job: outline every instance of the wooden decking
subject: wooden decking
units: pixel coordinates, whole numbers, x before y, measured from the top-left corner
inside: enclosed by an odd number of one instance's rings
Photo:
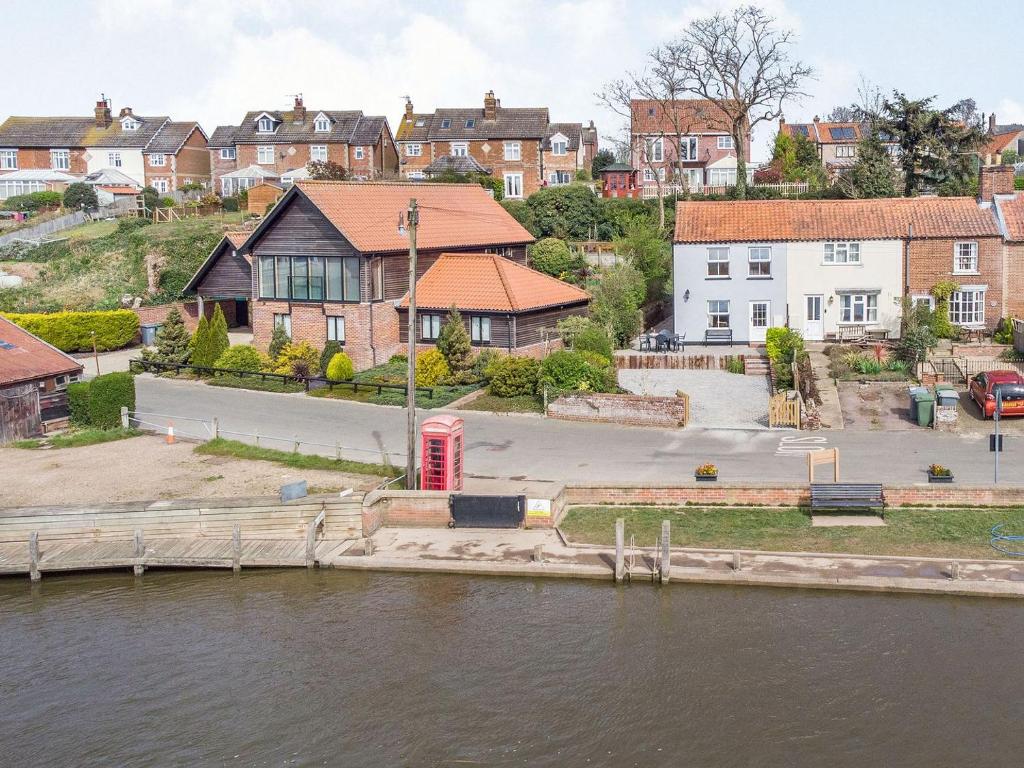
[[[29,574],[34,580],[49,572],[128,568],[138,574],[152,567],[189,568],[310,567],[341,554],[362,536],[362,495],[309,497],[291,502],[260,498],[115,504],[86,508],[25,508],[0,510],[0,574]]]

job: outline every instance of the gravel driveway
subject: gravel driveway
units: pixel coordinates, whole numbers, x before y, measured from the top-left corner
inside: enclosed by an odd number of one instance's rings
[[[691,425],[702,427],[765,429],[768,424],[769,385],[766,377],[735,374],[722,371],[696,370],[623,369],[618,371],[619,385],[632,393],[654,396],[674,396],[678,390],[690,395]]]

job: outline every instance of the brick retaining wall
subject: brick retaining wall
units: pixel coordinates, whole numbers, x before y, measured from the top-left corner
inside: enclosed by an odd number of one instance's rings
[[[140,325],[155,323],[163,323],[172,308],[178,308],[186,327],[191,332],[195,331],[199,322],[198,302],[175,302],[177,303],[141,307],[131,309],[139,318]],[[216,304],[220,304],[229,328],[237,325],[235,316],[236,302],[232,300],[224,301],[206,300],[204,304],[204,313],[208,319],[212,318]],[[244,319],[243,324],[248,320]]]
[[[363,508],[363,526],[364,536],[370,535],[382,526],[399,527],[447,527],[451,519],[449,508],[449,491],[420,491],[388,490],[386,491],[373,491],[365,496]]]
[[[646,426],[657,426],[673,428],[685,426],[688,409],[688,399],[680,397],[651,397],[632,395],[578,393],[563,396],[548,405],[548,417],[565,420],[613,423]]]

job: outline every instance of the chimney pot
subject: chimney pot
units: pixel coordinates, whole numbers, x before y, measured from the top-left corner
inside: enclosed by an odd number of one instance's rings
[[[485,95],[484,102],[484,120],[492,121],[496,119],[496,111],[500,102],[495,97],[493,90],[489,90]]]
[[[121,109],[119,113],[119,118],[122,118],[126,116],[133,116],[132,107],[126,106]]]
[[[814,124],[815,123],[819,123],[820,121],[820,119],[818,115],[815,115],[813,119]]]
[[[293,121],[296,123],[301,123],[305,122],[306,112],[301,94],[295,96],[293,110]]]
[[[110,126],[112,122],[111,112],[109,102],[105,99],[97,100],[94,110],[94,115],[95,125],[100,128],[106,128]]]
[[[997,124],[996,120],[996,116],[994,112],[989,115],[988,127],[990,133],[994,133]]]

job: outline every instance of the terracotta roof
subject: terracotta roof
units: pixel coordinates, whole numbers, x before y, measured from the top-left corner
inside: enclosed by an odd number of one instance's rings
[[[534,238],[483,188],[475,184],[449,184],[382,182],[350,182],[299,180],[294,185],[295,192],[305,195],[352,244],[356,249],[364,253],[408,250],[408,236],[397,231],[399,214],[405,215],[411,198],[417,199],[421,211],[417,240],[420,249],[436,249],[534,242]],[[274,219],[272,214],[265,221],[260,230]],[[284,210],[285,206],[280,203],[274,210]]]
[[[235,231],[233,232],[226,232],[225,236],[231,244],[236,250],[242,246],[248,239],[252,232],[242,231]]]
[[[991,210],[982,208],[971,198],[937,198],[899,198],[860,200],[787,200],[692,202],[677,202],[675,242],[690,243],[786,241],[809,241],[839,239],[897,239],[906,237],[912,223],[915,238],[996,237],[1001,233]]]
[[[689,133],[728,133],[730,129],[730,122],[727,115],[713,101],[702,99],[676,100],[674,107],[682,126],[687,127]],[[631,129],[634,134],[642,134],[675,131],[670,113],[664,110],[660,102],[651,100],[632,100],[631,105]]]
[[[1020,135],[1021,131],[1011,131],[996,134],[988,137],[984,148],[981,155],[990,154],[1001,153]]]
[[[62,352],[0,315],[0,387],[57,375],[81,372],[83,365],[78,361]]]
[[[130,186],[108,185],[97,185],[97,189],[105,191],[115,195],[138,195],[138,189]]]
[[[1006,239],[1010,241],[1024,241],[1024,195],[1020,194],[1009,200],[996,197],[996,202],[1005,223],[1006,233]]]
[[[817,142],[823,144],[848,144],[857,142],[862,138],[863,132],[861,124],[854,122],[819,122],[813,124],[817,132]]]
[[[416,283],[417,308],[445,310],[454,305],[461,310],[520,312],[589,301],[589,294],[579,288],[495,254],[446,254],[441,255]],[[402,299],[400,306],[408,307],[408,295]]]

